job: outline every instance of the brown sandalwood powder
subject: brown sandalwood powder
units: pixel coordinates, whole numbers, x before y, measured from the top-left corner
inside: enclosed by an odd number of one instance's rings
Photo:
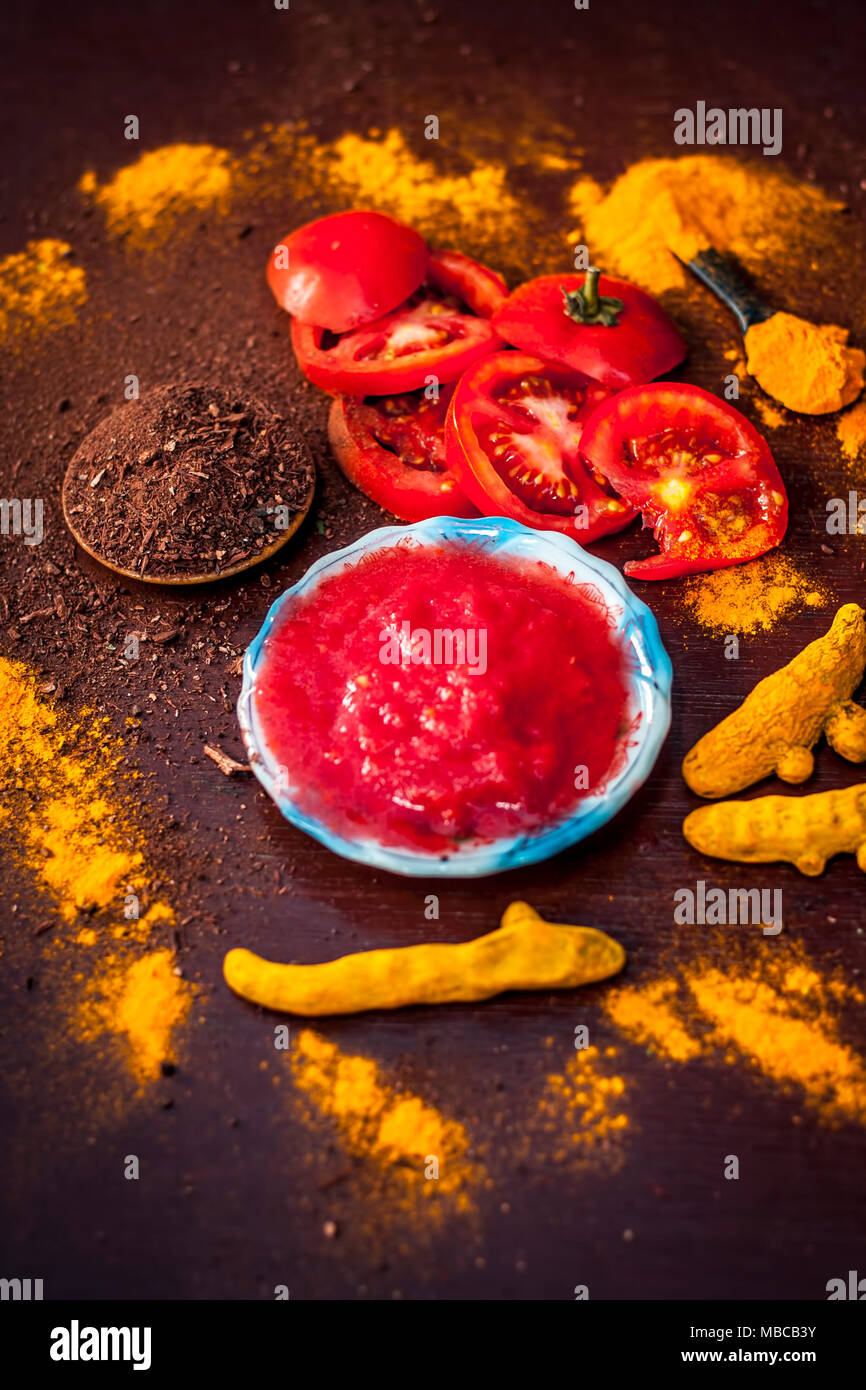
[[[315,471],[304,439],[285,420],[263,404],[209,385],[162,386],[114,411],[84,439],[69,464],[63,486],[64,515],[77,540],[91,554],[120,573],[153,581],[185,583],[232,574],[266,557],[286,541],[300,525],[312,501]]]

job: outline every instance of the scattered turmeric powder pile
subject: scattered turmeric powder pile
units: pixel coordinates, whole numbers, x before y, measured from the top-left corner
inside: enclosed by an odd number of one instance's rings
[[[76,321],[77,311],[87,300],[85,271],[72,261],[72,248],[64,241],[49,238],[28,242],[24,251],[8,255],[0,260],[0,345],[10,345],[19,335],[71,326]]]
[[[748,370],[768,394],[792,410],[808,414],[832,413],[853,402],[862,391],[866,364],[866,352],[848,346],[849,331],[835,324],[816,324],[791,313],[777,312],[769,318],[750,327],[745,336]]]
[[[790,265],[795,241],[800,240],[817,249],[838,239],[836,215],[843,207],[819,190],[776,170],[723,155],[698,154],[681,158],[647,159],[631,165],[607,192],[592,178],[578,178],[569,194],[570,209],[579,221],[576,236],[587,243],[594,259],[611,272],[618,272],[656,294],[687,287],[690,277],[673,252],[687,260],[708,245],[731,253],[749,269],[761,270],[771,263]]]
[[[348,1153],[372,1162],[395,1182],[405,1197],[433,1200],[447,1196],[456,1211],[468,1211],[472,1205],[471,1191],[484,1177],[480,1166],[469,1157],[469,1138],[462,1125],[446,1117],[414,1093],[396,1090],[371,1058],[343,1053],[335,1044],[309,1029],[293,1038],[290,1060],[296,1088],[313,1102],[319,1112],[333,1121]]]
[[[609,1017],[626,1036],[658,1055],[679,1062],[686,1062],[706,1055],[707,1049],[699,1022],[690,1013],[680,974],[672,973],[645,985],[625,986],[608,991],[602,1003]]]
[[[288,204],[304,201],[324,212],[345,205],[375,207],[408,222],[439,245],[452,245],[505,262],[513,261],[516,243],[523,263],[543,255],[541,243],[546,239],[557,258],[559,251],[547,217],[508,185],[512,164],[531,161],[534,168],[555,173],[575,168],[574,149],[551,137],[522,131],[504,150],[500,132],[497,142],[482,139],[485,153],[478,153],[460,125],[457,143],[444,150],[433,140],[424,156],[416,154],[404,132],[396,128],[345,133],[332,140],[320,140],[302,123],[266,126],[251,136],[249,149],[237,155],[213,145],[174,144],[151,150],[101,184],[92,169],[79,180],[79,190],[104,210],[108,232],[136,249],[159,249],[192,224],[191,214],[225,215],[239,195],[249,202],[280,187]],[[490,153],[498,142],[499,154]]]
[[[604,1003],[607,1012],[617,1026],[629,1036],[651,1047],[657,1047],[660,1039],[664,1041],[664,1055],[674,1060],[683,1062],[700,1055],[703,1050],[701,1041],[690,1034],[677,1017],[676,1004],[677,982],[672,979],[662,979],[645,986],[620,988],[607,995]]]
[[[788,423],[788,419],[784,411],[780,409],[766,397],[762,395],[755,395],[754,404],[761,418],[762,425],[766,429],[778,429]]]
[[[127,246],[139,249],[161,247],[176,231],[180,222],[192,214],[207,211],[224,212],[228,206],[233,174],[232,161],[228,151],[209,144],[179,144],[165,146],[145,153],[135,162],[119,169],[106,183],[100,184],[94,170],[88,170],[79,180],[79,190],[103,209],[109,234],[124,239]]]
[[[88,986],[86,995],[77,1013],[77,1032],[81,1040],[92,1041],[105,1031],[120,1037],[126,1045],[129,1068],[140,1086],[159,1077],[164,1065],[177,1062],[172,1034],[185,1023],[192,1002],[193,988],[178,975],[174,952],[160,948],[130,962],[114,953],[103,959],[98,975]]]
[[[744,958],[723,968],[713,959],[701,959],[645,986],[628,987],[606,992],[602,1005],[625,1034],[664,1057],[683,1063],[698,1057],[721,1056],[730,1065],[746,1066],[802,1100],[829,1126],[848,1121],[866,1125],[866,1062],[842,1039],[837,1013],[838,1003],[863,1005],[863,992],[848,983],[839,972],[821,973],[798,945],[774,945],[771,951],[761,948],[751,962]]]
[[[866,400],[863,400],[840,416],[836,425],[837,438],[844,458],[849,461],[855,461],[866,446]]]
[[[454,245],[495,256],[528,234],[528,210],[509,188],[507,164],[501,159],[461,159],[462,171],[444,172],[438,159],[417,156],[401,130],[349,132],[331,141],[319,141],[302,126],[265,127],[264,137],[239,164],[239,177],[249,184],[273,184],[278,177],[296,198],[311,197],[324,206],[354,205],[376,208],[409,223],[439,246]]]
[[[0,657],[0,706],[5,714],[0,724],[0,781],[8,807],[14,811],[9,835],[40,886],[52,897],[62,918],[72,924],[80,913],[113,907],[122,915],[127,891],[137,897],[145,889],[141,853],[111,791],[122,759],[122,745],[106,733],[105,723],[84,713],[76,723],[37,694],[36,681],[23,664]]]
[[[458,176],[438,176],[433,162],[415,158],[399,129],[391,129],[380,138],[365,138],[349,132],[321,151],[327,174],[362,203],[375,199],[396,215],[414,225],[422,232],[441,239],[449,224],[459,223],[477,229],[500,218],[510,222],[519,218],[519,205],[507,189],[507,172],[504,164],[496,162],[481,163]]]
[[[159,1075],[160,1062],[173,1060],[171,1035],[187,1016],[192,991],[175,972],[175,957],[171,950],[157,950],[143,957],[131,954],[152,939],[155,929],[171,926],[176,918],[170,905],[159,900],[147,903],[149,879],[142,852],[136,847],[137,831],[132,803],[117,788],[127,776],[121,742],[107,733],[106,722],[83,711],[77,722],[39,694],[35,677],[23,664],[0,657],[0,793],[4,808],[4,835],[11,854],[52,905],[59,919],[71,930],[45,938],[46,959],[63,972],[65,1019],[79,1041],[88,1042],[107,1032],[126,1042],[129,1068],[139,1086]],[[98,971],[69,969],[68,953],[102,948]]]
[[[838,1038],[834,1024],[827,1016],[811,1019],[797,1016],[782,991],[761,980],[730,978],[718,969],[709,968],[687,974],[686,981],[700,1010],[715,1026],[713,1042],[744,1056],[766,1076],[784,1086],[797,1086],[826,1117],[866,1123],[866,1067],[862,1059]]]
[[[619,1154],[610,1147],[629,1125],[629,1117],[625,1110],[626,1080],[614,1070],[617,1048],[590,1046],[574,1052],[562,1071],[548,1076],[538,1103],[537,1113],[530,1121],[533,1151],[541,1145],[539,1130],[546,1135],[545,1159],[561,1165],[575,1159],[589,1159],[603,1148],[615,1162]]]
[[[780,619],[804,608],[822,608],[831,602],[831,596],[824,586],[812,580],[789,558],[779,555],[770,555],[738,566],[710,572],[687,581],[683,595],[684,610],[703,628],[717,634],[750,635],[773,628]]]

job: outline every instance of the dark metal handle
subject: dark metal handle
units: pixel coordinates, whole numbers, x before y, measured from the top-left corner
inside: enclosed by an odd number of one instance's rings
[[[776,312],[757,296],[747,284],[738,268],[713,248],[700,251],[687,265],[699,280],[717,296],[735,316],[744,335],[753,324],[764,321]]]

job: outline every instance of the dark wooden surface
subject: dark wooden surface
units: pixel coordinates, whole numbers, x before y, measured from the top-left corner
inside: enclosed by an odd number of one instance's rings
[[[112,1078],[61,1039],[60,985],[31,930],[47,907],[13,863],[3,872],[3,1273],[44,1276],[49,1296],[268,1298],[284,1283],[296,1298],[568,1298],[578,1282],[602,1298],[823,1297],[826,1280],[863,1262],[857,1222],[866,1191],[860,1131],[821,1127],[802,1104],[740,1066],[707,1061],[676,1067],[623,1040],[599,1009],[600,992],[508,996],[475,1008],[426,1009],[322,1023],[320,1031],[463,1122],[484,1154],[491,1184],[477,1194],[478,1220],[449,1219],[437,1231],[388,1211],[357,1165],[349,1175],[327,1132],[300,1124],[287,1082],[274,1086],[273,1019],[231,997],[220,979],[224,949],[242,942],[274,958],[305,960],[435,935],[423,912],[428,884],[388,877],[339,860],[289,827],[248,779],[224,779],[199,752],[204,738],[238,754],[227,657],[206,664],[194,645],[215,605],[232,654],[250,641],[275,593],[334,542],[310,525],[262,585],[257,575],[187,600],[146,590],[134,595],[148,617],[169,611],[185,626],[182,641],[151,670],[112,684],[61,630],[37,624],[2,648],[61,680],[64,708],[96,702],[118,730],[153,678],[156,695],[134,755],[148,778],[143,810],[149,853],[182,898],[184,970],[202,990],[176,1078],[105,1120]],[[860,4],[605,5],[578,14],[569,1],[350,5],[294,0],[288,16],[261,5],[142,3],[131,6],[6,7],[2,23],[2,254],[34,235],[67,236],[88,270],[92,296],[80,329],[43,344],[26,363],[4,364],[2,495],[15,460],[46,470],[48,532],[43,553],[73,561],[58,509],[61,472],[77,440],[117,399],[124,371],[154,382],[201,365],[239,381],[260,370],[262,392],[277,401],[298,383],[261,271],[268,246],[301,214],[285,201],[230,221],[221,235],[183,252],[170,282],[105,247],[99,217],[83,221],[74,185],[85,167],[108,172],[131,158],[119,134],[127,111],[141,114],[143,149],[188,138],[237,148],[241,132],[269,120],[309,117],[327,134],[389,123],[417,130],[429,110],[498,111],[507,158],[510,124],[530,96],[572,132],[587,172],[608,179],[643,154],[671,155],[674,109],[697,102],[784,109],[783,165],[848,198],[851,271],[823,287],[820,312],[866,334],[863,286],[864,12]],[[684,845],[679,824],[693,802],[678,776],[682,753],[754,684],[826,627],[826,613],[803,613],[743,645],[739,663],[683,615],[679,585],[644,586],[676,669],[673,731],[648,785],[602,834],[545,865],[480,883],[440,883],[439,937],[458,940],[489,930],[508,901],[524,896],[549,918],[604,926],[626,944],[630,981],[649,979],[662,962],[700,951],[770,953],[776,944],[734,926],[711,942],[704,929],[673,925],[673,892],[703,877],[724,887],[745,882],[741,868],[703,861]],[[584,1021],[598,1042],[617,1045],[631,1123],[615,1162],[559,1165],[525,1137],[546,1074],[571,1056],[573,1028]],[[863,600],[862,540],[837,538],[822,551],[824,502],[842,486],[832,422],[801,423],[776,433],[773,443],[793,501],[787,553],[808,561],[841,601]],[[783,888],[786,928],[823,965],[862,970],[861,875],[847,858],[813,881],[784,866],[748,872],[748,886]],[[685,376],[717,390],[734,329],[706,300],[683,318],[693,352]],[[379,523],[380,512],[360,504],[326,462],[323,401],[311,437],[324,473],[318,514],[347,516],[354,535]],[[15,617],[39,587],[39,555],[26,575],[4,541],[3,584]],[[857,780],[858,773],[823,749],[810,791]],[[75,563],[110,598],[112,581],[80,555]],[[142,1181],[121,1180],[123,1154],[141,1155]],[[610,558],[642,551],[638,536],[600,548]],[[724,1155],[741,1157],[741,1181],[722,1180]],[[846,1037],[864,1044],[862,1022],[848,1018]]]

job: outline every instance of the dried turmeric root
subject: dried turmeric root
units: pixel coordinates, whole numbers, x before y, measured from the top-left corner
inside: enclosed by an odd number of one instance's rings
[[[840,755],[853,762],[866,761],[866,710],[849,699],[861,679],[866,665],[866,626],[863,609],[854,603],[840,607],[828,632],[802,650],[787,666],[760,681],[737,709],[696,743],[686,757],[681,771],[689,787],[700,796],[715,798],[738,792],[773,773],[785,782],[798,783],[808,779],[815,765],[811,749],[822,733]]]
[[[696,809],[684,821],[683,832],[687,841],[698,851],[715,857],[742,862],[791,862],[803,874],[813,876],[821,874],[829,858],[840,853],[855,853],[859,869],[866,871],[866,782],[841,790],[834,790],[806,796],[768,796],[749,801],[730,801]]]
[[[249,1001],[268,1008],[309,1016],[333,1015],[422,1004],[485,1000],[506,990],[568,988],[605,979],[621,970],[626,960],[623,946],[601,931],[587,927],[546,923],[527,903],[514,902],[504,911],[499,929],[472,941],[456,944],[437,943],[359,953],[317,965],[274,964],[242,948],[229,951],[224,960],[224,976],[231,989]]]

